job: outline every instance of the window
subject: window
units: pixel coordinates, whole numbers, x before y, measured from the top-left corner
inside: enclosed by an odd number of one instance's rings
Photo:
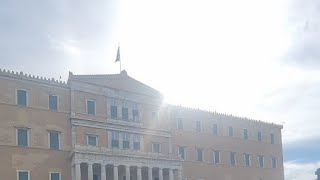
[[[273,157],[271,160],[272,168],[277,168],[277,159]]]
[[[135,109],[133,109],[133,121],[135,122],[139,122],[140,121],[139,118],[139,110]]]
[[[117,106],[111,106],[111,118],[113,119],[117,119],[118,115],[117,117]]]
[[[260,155],[258,156],[259,162],[259,167],[262,168],[264,167],[264,156]]]
[[[133,149],[136,150],[140,150],[140,138],[141,140],[140,135],[135,134],[134,136],[133,134]]]
[[[272,134],[271,132],[270,137],[271,144],[274,144],[275,142],[275,138],[273,132]]]
[[[213,135],[218,135],[218,125],[217,124],[213,124]]]
[[[203,159],[203,149],[201,148],[197,148],[197,161],[203,161],[204,157]]]
[[[245,162],[245,166],[251,166],[251,155],[247,154],[245,154],[244,157]]]
[[[185,160],[186,158],[186,147],[184,146],[178,146],[178,154],[181,158],[181,159]]]
[[[91,115],[95,115],[95,101],[91,100],[87,100],[87,113]]]
[[[258,133],[258,141],[261,142],[262,140],[262,132],[260,130]]]
[[[129,149],[130,147],[130,134],[128,133],[123,133],[123,149]]]
[[[60,136],[59,132],[57,132],[51,131],[53,132],[49,132],[49,148],[55,150],[59,150],[60,146],[59,137]]]
[[[220,151],[215,150],[213,153],[214,161],[214,163],[220,163]]]
[[[126,120],[127,122],[128,118],[128,108],[122,108],[122,120]]]
[[[196,121],[196,130],[197,132],[201,132],[201,122],[200,121]]]
[[[49,110],[52,110],[57,111],[58,109],[58,97],[55,95],[49,95]]]
[[[232,128],[230,125],[229,130],[229,136],[231,136],[231,138],[234,134],[233,126]]]
[[[111,144],[112,148],[119,148],[119,132],[113,131],[112,132],[112,140]]]
[[[158,116],[159,116],[157,112],[152,112],[152,120],[155,120],[153,121],[158,120]]]
[[[161,147],[160,143],[153,143],[152,146],[152,152],[160,153],[161,151]]]
[[[244,132],[243,136],[244,134],[244,139],[247,140],[248,140],[248,130],[246,129],[244,129],[243,134]]]
[[[87,144],[91,146],[97,146],[97,136],[93,135],[88,135],[87,138]]]
[[[30,176],[29,171],[17,171],[17,177],[18,175],[17,180],[29,180],[30,178]]]
[[[27,106],[27,92],[24,90],[17,90],[17,105],[23,106]]]
[[[230,152],[230,163],[231,165],[235,165],[236,163],[236,153],[234,152]]]
[[[51,172],[50,175],[50,179],[48,180],[60,180],[61,174],[57,172]]]
[[[178,129],[182,130],[183,128],[183,122],[182,118],[178,118],[177,121],[177,129]]]
[[[17,145],[20,146],[28,146],[29,144],[29,139],[28,135],[29,135],[28,129],[24,128],[20,128],[18,129],[17,130]]]

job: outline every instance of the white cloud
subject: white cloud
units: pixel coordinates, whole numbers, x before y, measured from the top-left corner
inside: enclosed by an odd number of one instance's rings
[[[315,172],[319,167],[320,169],[320,161],[313,163],[298,163],[293,161],[291,162],[285,162],[284,164],[285,172],[285,180],[314,180],[316,179]]]

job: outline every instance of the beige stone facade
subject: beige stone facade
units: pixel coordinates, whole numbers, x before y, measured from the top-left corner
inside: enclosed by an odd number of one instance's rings
[[[33,180],[123,180],[127,179],[138,180],[284,180],[281,132],[282,126],[228,115],[168,105],[164,105],[162,101],[162,94],[132,78],[124,71],[119,74],[109,75],[73,75],[71,72],[67,83],[37,77],[25,74],[0,70],[0,171],[1,179]]]

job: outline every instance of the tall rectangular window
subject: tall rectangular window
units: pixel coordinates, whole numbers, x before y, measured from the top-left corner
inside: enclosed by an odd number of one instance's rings
[[[136,134],[134,135],[133,136],[133,149],[136,150],[140,150],[140,142],[141,140],[140,135]]]
[[[28,171],[18,171],[17,174],[18,178],[16,179],[21,180],[29,180],[30,177],[28,176],[30,176]]]
[[[249,154],[244,154],[245,166],[251,166],[251,155]]]
[[[233,126],[232,128],[231,126],[227,129],[229,129],[229,136],[231,136],[231,138],[234,134]]]
[[[55,150],[59,150],[60,146],[60,145],[59,138],[60,140],[59,135],[60,135],[59,132],[57,132],[51,131],[53,132],[49,132],[49,148]]]
[[[160,143],[152,143],[152,151],[156,153],[160,153],[161,151],[161,147]]]
[[[140,121],[139,116],[139,110],[135,109],[133,109],[133,121],[135,122],[139,122]]]
[[[230,152],[230,163],[231,165],[235,165],[236,163],[236,153],[234,152]]]
[[[277,168],[277,159],[273,157],[271,160],[272,168]]]
[[[213,154],[214,156],[214,163],[220,163],[220,151],[215,150]]]
[[[111,106],[111,118],[113,119],[117,119],[118,115],[117,117],[117,106]]]
[[[112,148],[119,148],[119,132],[113,131],[112,132],[112,139],[111,144]]]
[[[122,111],[122,120],[126,120],[127,122],[128,118],[128,108],[124,108],[123,106]]]
[[[243,133],[245,141],[246,140],[248,140],[248,130],[246,129],[244,129]]]
[[[24,90],[17,90],[17,105],[23,106],[27,106],[27,92]]]
[[[262,140],[262,132],[260,130],[258,133],[258,141],[261,142]]]
[[[49,95],[49,109],[52,110],[57,111],[58,109],[58,97],[55,95]]]
[[[182,130],[183,128],[183,119],[182,118],[178,118],[177,121],[177,129],[178,129]]]
[[[130,147],[130,134],[128,133],[123,133],[123,149],[129,149]]]
[[[87,144],[91,146],[97,146],[97,136],[93,135],[88,135],[87,138]]]
[[[196,130],[197,132],[201,132],[201,121],[196,121]]]
[[[50,179],[48,180],[60,180],[60,178],[61,174],[57,172],[51,172],[50,175]]]
[[[272,134],[271,132],[270,137],[271,144],[274,144],[275,142],[275,138],[273,132]]]
[[[91,100],[87,100],[87,113],[91,115],[95,115],[95,101]]]
[[[16,130],[17,132],[17,145],[20,146],[28,146],[29,144],[28,129],[24,128],[20,128]]]
[[[181,158],[181,159],[185,160],[186,158],[186,147],[184,146],[178,146],[178,154]]]
[[[213,135],[218,135],[218,125],[217,124],[213,124]]]
[[[203,161],[204,157],[203,156],[203,149],[201,148],[197,148],[197,161]]]
[[[259,167],[262,168],[264,167],[264,156],[263,155],[259,155],[258,157],[259,163]]]

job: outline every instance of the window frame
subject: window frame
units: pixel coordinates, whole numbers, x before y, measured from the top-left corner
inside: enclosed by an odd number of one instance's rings
[[[258,155],[259,168],[264,168],[265,166],[264,164],[266,163],[264,162],[264,155]],[[261,161],[260,160],[262,160],[262,164],[261,164]],[[260,159],[262,157],[262,159]],[[262,166],[261,166],[262,165]]]
[[[216,136],[220,135],[219,134],[218,124],[217,123],[213,123],[212,126],[212,134]],[[216,131],[216,132],[215,133],[215,131]]]
[[[213,163],[216,164],[220,164],[221,162],[221,151],[217,150],[213,150]],[[216,162],[216,153],[218,153],[218,160],[220,161]]]
[[[87,142],[87,146],[96,147],[98,147],[98,135],[92,134],[87,134],[86,136]],[[93,145],[89,144],[89,135],[91,137],[95,137],[95,141],[96,143],[95,144],[97,145]]]
[[[123,132],[122,135],[122,149],[127,150],[129,150],[131,148],[130,145],[131,144],[130,141],[131,137],[130,139],[131,135],[131,134],[127,132]],[[125,148],[124,145],[125,140],[127,143],[128,141],[128,147]]]
[[[271,168],[274,169],[278,168],[278,161],[276,157],[271,157]],[[275,161],[275,166],[273,166],[274,164],[273,165],[273,160],[275,160],[274,163]]]
[[[202,129],[202,122],[200,120],[196,120],[196,132],[200,133],[203,132]],[[199,126],[200,129],[198,129],[198,121],[199,123],[200,128]]]
[[[185,129],[184,128],[183,119],[181,118],[177,118],[176,123],[176,129],[181,130]],[[179,121],[180,123],[181,121],[181,128],[180,128],[179,124],[180,125]]]
[[[250,161],[252,161],[251,156],[250,154],[246,154],[245,152],[244,157],[244,165],[247,167],[251,167],[252,166],[252,162]],[[247,158],[246,158],[248,155],[248,166],[247,163]]]
[[[118,115],[118,106],[116,105],[110,105],[110,118],[113,119],[118,119],[119,118]],[[115,117],[111,115],[114,113],[112,113],[113,111],[112,110],[114,106],[116,111],[115,114],[116,112],[115,116],[116,115]]]
[[[61,150],[61,140],[60,136],[61,132],[52,130],[48,130],[48,148],[51,150]],[[58,147],[59,145],[58,149],[52,149],[51,146],[50,133],[57,133],[58,135]]]
[[[54,173],[58,173],[59,175],[59,180],[61,180],[61,172],[49,172],[49,180],[51,180],[51,174]]]
[[[161,153],[161,143],[159,142],[152,142],[152,152],[155,153]],[[155,152],[155,151],[154,145],[158,144],[159,146],[159,152]]]
[[[236,166],[237,162],[236,154],[238,153],[234,152],[230,152],[230,165],[235,166]],[[234,165],[232,162],[232,158],[234,154]]]
[[[86,111],[87,115],[96,115],[96,100],[90,99],[86,99]],[[94,110],[93,114],[89,113],[88,104],[89,100],[90,101],[94,103]]]
[[[257,136],[259,137],[256,139],[260,142],[262,142],[262,131],[258,131],[258,135]]]
[[[28,174],[28,180],[30,180],[30,170],[16,170],[16,179],[19,180],[20,175],[19,177],[19,172],[27,172]]]
[[[180,160],[186,160],[187,158],[187,151],[186,153],[187,149],[187,146],[183,145],[178,145],[177,148],[178,146],[177,151],[178,156],[182,159]],[[180,154],[180,148],[183,148],[184,149],[183,153],[184,151],[183,156],[184,156],[183,159],[181,155]]]
[[[132,111],[132,118],[133,122],[140,122],[140,110],[137,108],[133,108]],[[137,115],[135,115],[135,112],[137,112]]]
[[[249,133],[247,128],[244,128],[243,131],[243,136],[244,140],[249,140]]]
[[[230,137],[234,137],[234,128],[232,126],[228,126],[228,136]]]
[[[21,147],[30,147],[30,131],[29,133],[30,129],[31,128],[21,127],[16,127],[16,146]],[[18,135],[18,130],[20,129],[28,131],[27,132],[27,145],[26,146],[20,145],[19,146],[18,138],[19,140]]]
[[[111,148],[121,149],[120,148],[120,132],[118,131],[111,131]],[[118,143],[117,147],[113,147],[113,141],[118,141],[118,142],[117,145]],[[117,138],[114,139],[114,135],[112,134],[117,134]]]
[[[29,105],[28,90],[27,90],[23,88],[16,88],[16,98],[15,96],[16,101],[16,105],[22,107],[28,107]],[[26,93],[26,105],[22,105],[18,104],[18,90],[25,91]]]
[[[199,162],[204,162],[204,148],[196,148],[196,161]],[[198,157],[199,153],[198,155],[199,152],[197,151],[201,150],[202,154],[201,152],[202,157],[201,155],[201,160],[199,160],[199,155]]]
[[[129,108],[127,107],[122,107],[121,110],[121,120],[125,121],[129,121]],[[124,114],[123,113],[124,111],[122,110],[126,109],[127,111],[127,116],[125,120],[124,118]]]
[[[272,133],[270,133],[270,144],[275,144],[275,135],[272,131]]]
[[[133,145],[132,149],[135,151],[140,151],[141,149],[141,135],[139,134],[133,134],[132,137]],[[135,149],[135,143],[139,143],[139,149]],[[138,138],[139,140],[140,141],[137,140]]]
[[[49,110],[58,112],[59,110],[59,96],[55,94],[49,94],[48,97],[48,108]],[[50,106],[50,96],[55,96],[57,99],[57,109],[51,109]]]

